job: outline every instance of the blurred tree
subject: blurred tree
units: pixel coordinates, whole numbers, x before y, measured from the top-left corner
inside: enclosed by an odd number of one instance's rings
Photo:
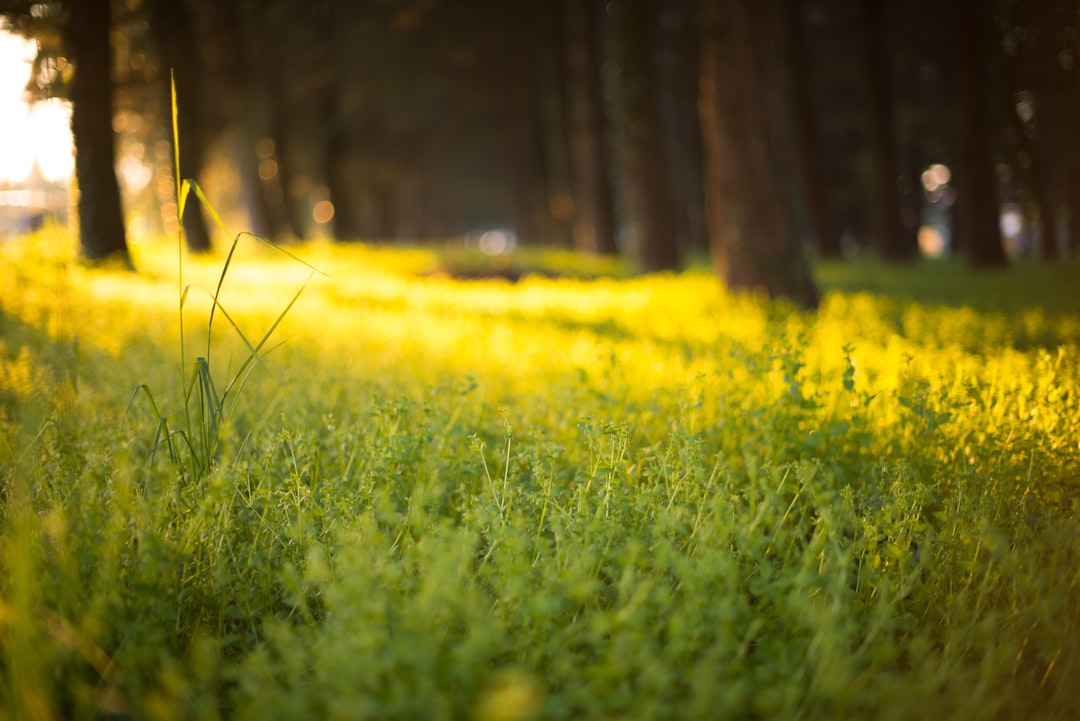
[[[790,25],[783,14],[792,8],[785,0],[703,0],[701,10],[701,119],[706,161],[706,207],[714,259],[719,275],[730,289],[763,290],[771,297],[788,297],[809,307],[816,307],[817,295],[796,233],[790,173],[790,144],[785,125],[787,72],[784,66],[786,33]]]
[[[110,48],[110,0],[68,0],[66,9],[68,14],[63,29],[64,44],[76,64],[69,95],[72,104],[71,127],[76,152],[75,171],[79,192],[78,204],[80,245],[84,257],[94,261],[117,258],[130,267],[131,262],[127,246],[124,220],[115,167],[115,137],[112,125],[112,59]]]
[[[819,137],[817,111],[813,98],[812,71],[814,64],[814,54],[810,52],[807,43],[805,26],[806,0],[792,0],[793,6],[787,14],[790,25],[788,33],[788,63],[792,70],[792,107],[799,164],[802,196],[805,202],[808,231],[819,253],[825,258],[835,258],[841,255],[840,233],[835,224],[827,193],[827,182],[822,160],[822,141]]]
[[[1034,144],[1033,109],[1033,96],[1030,90],[1030,68],[1022,40],[1029,34],[1011,3],[998,3],[999,14],[994,18],[998,26],[1000,47],[992,46],[987,57],[985,69],[991,70],[996,59],[1000,75],[999,86],[991,90],[991,96],[1002,111],[1004,138],[1002,160],[1008,171],[1010,181],[1007,187],[1020,208],[1024,218],[1025,238],[1019,250],[1023,253],[1031,252],[1032,227],[1038,225],[1043,214],[1041,209],[1046,203],[1044,175],[1041,170],[1039,154]],[[965,10],[962,6],[957,9],[956,22],[963,22]],[[958,66],[961,61],[959,57],[955,60]]]
[[[1063,75],[1062,84],[1064,96],[1064,116],[1066,128],[1080,128],[1080,8],[1075,7],[1067,15],[1063,27],[1064,41],[1060,57]],[[1070,255],[1080,255],[1080,140],[1075,132],[1065,132],[1064,137],[1066,148],[1067,200],[1068,231],[1066,235],[1066,252]]]
[[[653,47],[644,0],[612,0],[608,4],[611,85],[607,97],[616,132],[615,166],[622,196],[621,203],[626,225],[633,226],[637,236],[637,250],[642,266],[650,271],[675,269],[679,263],[679,251],[676,243],[671,194],[661,133],[654,84]]]
[[[1038,157],[1043,195],[1040,213],[1041,228],[1039,248],[1040,256],[1048,261],[1058,256],[1058,231],[1063,209],[1064,159],[1062,152],[1065,146],[1062,127],[1064,108],[1064,100],[1061,85],[1063,69],[1060,61],[1063,45],[1058,35],[1059,28],[1063,27],[1062,4],[1056,0],[1036,0],[1021,6],[1032,15],[1030,39],[1032,59],[1032,86],[1035,96],[1033,123],[1035,151]],[[1068,8],[1074,16],[1077,11],[1076,2],[1069,2]]]
[[[360,5],[323,0],[320,18],[324,43],[323,72],[319,73],[323,131],[323,162],[328,201],[333,209],[332,234],[336,241],[359,240],[361,233],[360,218],[355,200],[358,194],[355,168],[358,119],[363,111],[363,72],[367,69],[356,47],[363,32]]]
[[[538,86],[543,191],[547,194],[546,208],[539,215],[541,237],[545,242],[572,247],[576,245],[573,232],[576,210],[573,152],[571,145],[573,119],[570,101],[569,56],[567,49],[568,36],[563,6],[552,4],[543,15],[547,20],[544,28],[536,33],[536,74]]]
[[[859,42],[836,40],[857,38],[859,30],[859,0],[804,0],[803,10],[805,51],[803,55],[812,57],[812,72],[793,70],[793,74],[801,72],[800,81],[809,85],[812,110],[818,120],[817,133],[822,150],[819,156],[822,176],[819,180],[840,236],[841,251],[847,253],[870,245],[868,211],[869,170],[867,124],[865,120],[866,94],[865,73],[860,60],[862,49]],[[802,114],[796,104],[792,112]]]
[[[39,52],[29,90],[34,97],[65,97],[72,102],[71,127],[76,150],[75,172],[79,193],[78,206],[81,255],[92,262],[116,258],[126,265],[131,265],[115,168],[115,138],[112,125],[113,101],[112,56],[110,47],[111,9],[109,0],[71,0],[51,2],[36,0],[0,0],[0,14],[8,29],[38,42]]]
[[[617,252],[612,186],[609,175],[608,136],[606,132],[601,88],[600,67],[601,63],[599,26],[603,3],[583,0],[563,0],[569,120],[569,138],[574,176],[574,216],[572,232],[575,248],[586,252],[612,254]]]
[[[159,89],[174,67],[179,91],[182,175],[206,178],[208,194],[244,205],[253,230],[265,236],[407,239],[461,237],[489,227],[511,227],[523,241],[560,241],[572,235],[576,248],[616,253],[616,231],[649,270],[677,267],[682,252],[703,246],[703,210],[708,209],[710,243],[715,250],[735,225],[717,226],[717,209],[754,224],[755,255],[775,280],[774,294],[800,295],[805,277],[798,236],[813,237],[824,256],[840,253],[840,238],[872,237],[882,258],[911,256],[924,200],[916,180],[929,162],[954,165],[956,186],[968,201],[976,194],[959,146],[972,122],[986,124],[981,174],[994,186],[993,149],[999,147],[1001,96],[991,64],[999,49],[983,44],[984,88],[952,87],[944,69],[962,62],[948,50],[975,6],[957,5],[955,18],[930,0],[913,0],[901,7],[878,0],[807,0],[752,9],[739,2],[704,2],[703,14],[763,35],[745,39],[725,28],[698,35],[698,0],[588,0],[518,4],[492,0],[390,0],[365,4],[340,0],[139,0],[117,3],[111,24],[117,67],[117,124],[127,145],[135,145],[127,118],[137,113],[164,127],[168,112]],[[998,0],[985,8],[1016,41],[1003,83],[1029,167],[1027,191],[1060,218],[1073,202],[1080,209],[1080,156],[1063,130],[1064,112],[1080,113],[1074,74],[1065,58],[1077,41],[1075,0]],[[0,0],[0,11],[43,29],[51,17],[56,49],[65,45],[58,29],[83,0]],[[39,76],[60,78],[66,51],[43,55]],[[204,221],[185,218],[189,242],[206,237]],[[731,249],[727,263],[733,280],[754,274],[736,271],[746,259]],[[719,32],[731,48],[698,47]],[[736,160],[721,169],[716,159],[729,151]],[[728,133],[741,133],[738,148],[726,145]],[[1014,110],[1022,105],[1033,113],[1021,119]],[[763,17],[789,23],[776,29]],[[721,179],[730,192],[719,198]]]
[[[898,183],[900,176],[896,154],[895,119],[890,47],[885,0],[862,0],[861,13],[862,26],[860,32],[863,51],[863,63],[867,73],[868,93],[869,148],[872,161],[870,206],[875,247],[881,258],[892,261],[911,259],[915,254],[915,247],[903,231]]]
[[[699,63],[697,19],[698,0],[650,0],[645,8],[650,9],[649,24],[653,54],[652,63],[658,123],[670,194],[675,245],[681,255],[708,251],[708,240],[705,225],[701,134],[698,107],[699,83]]]
[[[276,157],[276,141],[270,130],[273,85],[276,80],[269,75],[263,55],[269,51],[263,19],[272,0],[247,0],[225,3],[202,0],[198,5],[206,45],[212,48],[216,60],[210,80],[212,100],[207,103],[225,132],[227,154],[236,171],[238,183],[237,200],[248,219],[246,227],[257,236],[269,239],[278,238],[286,232],[287,220],[284,191],[281,186]]]
[[[958,193],[958,212],[967,262],[974,267],[991,267],[1006,263],[1000,230],[1000,205],[997,195],[997,182],[993,159],[992,116],[987,89],[986,48],[989,38],[990,11],[981,0],[964,0],[953,10],[954,29],[957,39],[957,66],[956,84],[959,109],[960,152],[956,169]]]
[[[321,31],[325,26],[323,3],[303,3],[285,1],[274,3],[264,10],[264,40],[267,44],[261,57],[264,70],[268,74],[275,156],[291,235],[298,240],[308,239],[315,230],[313,212],[316,200],[313,193],[325,190],[325,158],[323,154],[325,119],[321,98],[332,71],[325,63],[327,41]]]
[[[921,225],[956,224],[951,218],[952,186],[936,188],[932,193],[923,186],[922,175],[931,165],[940,164],[950,167],[955,164],[956,111],[956,92],[948,68],[947,54],[955,41],[949,15],[936,0],[909,0],[902,6],[892,5],[889,9],[890,41],[892,49],[893,92],[896,152],[899,175],[896,184],[900,208],[900,224],[905,244],[915,252]],[[931,210],[926,207],[931,204],[937,205]]]
[[[162,106],[170,109],[173,79],[177,97],[177,125],[180,154],[179,174],[182,180],[190,179],[200,183],[207,158],[206,135],[207,123],[202,113],[204,90],[200,65],[200,42],[194,27],[192,14],[186,0],[147,0],[145,7],[153,37],[161,58],[162,70],[155,79],[161,88]],[[194,252],[208,252],[211,248],[211,241],[201,201],[192,193],[186,202],[182,224],[187,247]]]
[[[1080,216],[1080,149],[1072,134],[1064,131],[1079,119],[1076,55],[1080,32],[1080,9],[1073,0],[1008,0],[997,3],[994,16],[997,44],[993,58],[1000,60],[1001,86],[995,94],[1006,110],[1009,159],[1028,226],[1038,228],[1022,249],[1033,250],[1044,259],[1056,258],[1064,238],[1067,247],[1080,232],[1074,219]]]

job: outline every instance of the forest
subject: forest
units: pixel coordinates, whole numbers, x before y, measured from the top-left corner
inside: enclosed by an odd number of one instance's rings
[[[619,721],[926,721],[1076,720],[1080,714],[1080,277],[1077,121],[1080,3],[1051,0],[564,0],[0,0],[4,26],[39,43],[28,93],[71,100],[78,227],[56,221],[0,243],[0,721],[297,721]]]
[[[813,301],[802,256],[837,257],[866,251],[891,262],[918,257],[921,228],[938,230],[922,246],[963,255],[972,266],[998,266],[1011,254],[1050,258],[1077,250],[1080,200],[1080,152],[1069,129],[1080,115],[1077,57],[1078,4],[1059,0],[964,1],[802,0],[795,2],[639,0],[536,2],[389,0],[377,2],[256,0],[4,0],[0,6],[7,27],[40,43],[30,94],[73,100],[83,255],[90,259],[127,254],[126,218],[137,217],[139,233],[169,230],[175,210],[170,88],[174,78],[179,107],[180,177],[196,181],[218,207],[239,213],[239,226],[271,239],[332,238],[386,243],[467,240],[497,229],[501,240],[630,257],[645,270],[675,269],[692,257],[710,253],[728,284]],[[184,216],[186,242],[194,251],[210,247],[212,225],[197,202]],[[1005,210],[1023,222],[1003,238],[999,220]]]

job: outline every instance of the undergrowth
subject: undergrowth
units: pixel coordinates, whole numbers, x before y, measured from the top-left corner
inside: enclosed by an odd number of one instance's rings
[[[940,719],[1077,718],[1080,675],[1080,311],[1040,308],[1048,283],[1032,280],[1023,309],[919,302],[864,290],[828,291],[816,315],[724,292],[704,273],[607,280],[540,277],[470,282],[406,272],[389,251],[314,245],[296,252],[326,272],[290,304],[310,268],[241,236],[224,258],[183,258],[183,281],[167,245],[136,248],[140,275],[89,271],[57,259],[47,237],[4,248],[0,297],[0,718],[295,719],[831,718]],[[986,292],[984,282],[957,269],[948,284]],[[176,351],[181,341],[204,350],[205,366]],[[214,288],[186,298],[177,318],[177,287]]]

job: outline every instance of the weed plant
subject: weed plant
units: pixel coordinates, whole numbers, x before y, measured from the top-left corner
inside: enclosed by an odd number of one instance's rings
[[[706,273],[591,280],[527,277],[516,283],[419,276],[417,255],[314,244],[296,253],[327,272],[290,303],[311,270],[247,237],[237,238],[224,258],[183,257],[181,281],[173,245],[146,243],[134,249],[140,274],[85,271],[48,234],[3,247],[0,309],[0,718],[297,719],[1072,719],[1080,716],[1080,308],[1064,303],[1049,269],[1024,268],[1024,288],[954,270],[822,269],[827,291],[817,314],[724,292]],[[186,296],[178,318],[177,288],[214,288]],[[951,287],[949,302],[926,290],[936,282]],[[203,348],[204,366],[176,349]],[[903,298],[872,273],[915,295]]]

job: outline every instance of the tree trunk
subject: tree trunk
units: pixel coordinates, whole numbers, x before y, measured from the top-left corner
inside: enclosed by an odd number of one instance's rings
[[[340,106],[340,94],[342,90],[333,83],[323,90],[323,107],[325,128],[323,142],[323,162],[328,196],[334,210],[332,221],[333,238],[337,241],[354,241],[359,239],[360,235],[353,199],[354,195],[352,178],[349,169],[352,158],[352,150],[347,126],[348,120],[347,115]]]
[[[618,68],[618,78],[614,105],[619,127],[618,140],[621,172],[627,185],[623,203],[627,214],[635,214],[640,236],[638,251],[643,268],[648,271],[670,270],[679,267],[679,253],[675,238],[671,197],[658,120],[653,83],[652,50],[646,26],[647,20],[642,0],[612,0],[608,8],[613,17],[612,48]]]
[[[202,90],[199,79],[198,42],[189,9],[185,3],[172,0],[154,0],[148,7],[153,35],[161,52],[165,66],[162,73],[162,94],[166,107],[171,107],[173,80],[176,88],[180,167],[179,173],[182,180],[190,179],[198,182],[205,161],[206,147],[204,136],[205,119],[202,113]],[[192,193],[188,197],[182,222],[186,244],[192,252],[208,252],[211,248],[210,234],[200,200]]]
[[[202,43],[217,48],[216,82],[211,82],[212,103],[207,104],[204,119],[211,117],[218,126],[231,128],[225,145],[229,150],[230,160],[238,175],[238,200],[247,217],[246,230],[261,238],[269,240],[277,237],[282,224],[273,211],[267,192],[272,186],[260,177],[260,172],[269,173],[273,168],[273,159],[260,156],[261,140],[267,136],[270,101],[263,64],[257,60],[263,48],[264,24],[252,16],[266,11],[265,3],[254,9],[249,1],[225,3],[199,3],[200,39]],[[273,155],[270,148],[262,147],[263,155]],[[262,160],[268,160],[268,164],[260,169]]]
[[[307,10],[284,3],[263,3],[260,9],[253,10],[259,29],[254,55],[259,78],[268,99],[269,130],[273,141],[273,159],[277,168],[268,184],[268,198],[279,213],[284,234],[292,240],[305,241],[310,235],[312,218],[310,201],[313,182],[307,166],[316,161],[318,116],[319,108],[313,106],[314,97],[310,83],[298,83],[296,76],[302,74],[299,61],[304,57],[295,46],[302,40],[292,30],[299,27],[298,13]],[[307,91],[304,97],[298,97],[297,85]]]
[[[572,232],[574,247],[586,253],[617,254],[612,187],[609,174],[609,164],[599,69],[598,6],[587,0],[564,0],[565,37],[569,132],[573,173],[574,213]]]
[[[194,193],[190,193],[186,201],[182,221],[185,241],[189,250],[195,253],[208,253],[211,249],[210,234],[202,206],[202,202]],[[201,173],[202,162],[196,157],[192,156],[202,152],[201,141],[193,141],[197,131],[192,132],[181,129],[179,133],[181,150],[180,169],[181,179],[197,180]],[[184,111],[178,110],[178,114],[182,116]],[[187,120],[189,126],[193,123]]]
[[[816,307],[817,297],[806,262],[794,231],[795,221],[791,198],[789,171],[790,147],[784,132],[786,78],[783,66],[786,0],[703,0],[701,11],[701,45],[700,110],[706,166],[706,211],[714,262],[720,277],[731,290],[763,290],[771,297],[788,297],[809,307]]]
[[[701,137],[698,108],[698,71],[699,63],[697,18],[698,0],[652,0],[650,5],[658,16],[651,25],[654,83],[659,129],[672,202],[673,231],[677,248],[684,254],[707,251],[707,237],[704,218]]]
[[[964,236],[962,241],[968,264],[976,268],[999,266],[1006,263],[1000,228],[1000,209],[997,193],[987,97],[984,42],[988,36],[989,12],[980,0],[964,0],[955,11],[954,19],[958,41],[957,91],[959,102],[960,140],[957,189],[958,216]]]
[[[1037,16],[1034,65],[1034,78],[1036,93],[1035,146],[1044,194],[1041,212],[1041,243],[1039,247],[1040,258],[1053,261],[1058,255],[1058,220],[1060,216],[1062,196],[1062,169],[1060,157],[1063,151],[1061,120],[1063,105],[1061,101],[1058,75],[1061,71],[1059,59],[1057,3],[1044,0],[1032,4]]]
[[[1080,144],[1073,133],[1067,133],[1067,157],[1066,164],[1067,178],[1068,232],[1066,238],[1066,251],[1070,256],[1080,252]],[[1073,128],[1080,127],[1080,84],[1076,76],[1078,71],[1073,69],[1065,101],[1066,106],[1068,127]]]
[[[562,30],[565,18],[560,10],[552,8],[545,15],[545,25],[542,36],[534,41],[535,67],[539,113],[540,163],[543,185],[538,230],[543,242],[562,247],[576,247],[573,232],[573,224],[575,220],[574,175],[570,135],[569,104],[565,34]]]
[[[885,0],[862,0],[862,26],[864,58],[868,83],[870,152],[872,160],[871,195],[871,212],[875,246],[882,259],[892,261],[912,259],[915,249],[908,243],[901,224],[901,215],[897,185],[898,174],[894,134],[894,120],[890,61],[885,13]]]
[[[826,194],[827,184],[821,157],[821,143],[817,130],[817,115],[813,102],[811,65],[813,61],[812,56],[807,50],[805,41],[804,12],[805,0],[793,0],[793,6],[789,11],[789,62],[792,69],[792,98],[794,122],[798,151],[802,193],[805,203],[808,231],[821,257],[834,258],[841,256],[840,234],[835,222]]]
[[[126,239],[119,188],[115,172],[115,140],[112,125],[113,84],[111,78],[111,55],[109,37],[111,28],[109,0],[81,0],[71,3],[71,13],[65,32],[66,44],[77,63],[71,90],[72,112],[71,127],[76,150],[75,173],[79,191],[78,207],[81,252],[88,261],[100,261],[110,258],[117,258],[127,265],[131,265]]]
[[[251,127],[251,120],[240,119],[232,146],[234,150],[234,159],[240,179],[240,199],[248,217],[248,231],[261,238],[271,240],[277,237],[281,223],[276,222],[265,191],[265,182],[260,175],[260,158],[258,152],[258,137]]]
[[[362,96],[357,87],[357,74],[361,72],[362,64],[355,47],[358,29],[355,16],[357,5],[345,3],[325,3],[319,21],[322,36],[328,41],[321,49],[325,68],[318,83],[322,115],[322,174],[325,180],[328,199],[333,208],[332,234],[335,241],[358,241],[361,236],[356,199],[358,195],[356,172],[357,161],[355,128],[357,118],[361,113]]]
[[[303,175],[295,171],[294,163],[296,155],[292,147],[294,136],[290,112],[284,101],[273,92],[272,122],[277,166],[276,184],[280,186],[281,192],[280,198],[282,213],[286,220],[285,225],[293,240],[305,240],[308,235],[308,223],[295,192],[298,183],[303,183]]]
[[[506,155],[513,160],[509,175],[513,186],[513,210],[511,215],[515,231],[523,242],[537,242],[541,215],[542,199],[546,194],[541,168],[543,163],[538,122],[540,110],[537,105],[536,83],[531,83],[517,91],[514,101],[515,109],[514,129],[510,132],[510,146]]]

